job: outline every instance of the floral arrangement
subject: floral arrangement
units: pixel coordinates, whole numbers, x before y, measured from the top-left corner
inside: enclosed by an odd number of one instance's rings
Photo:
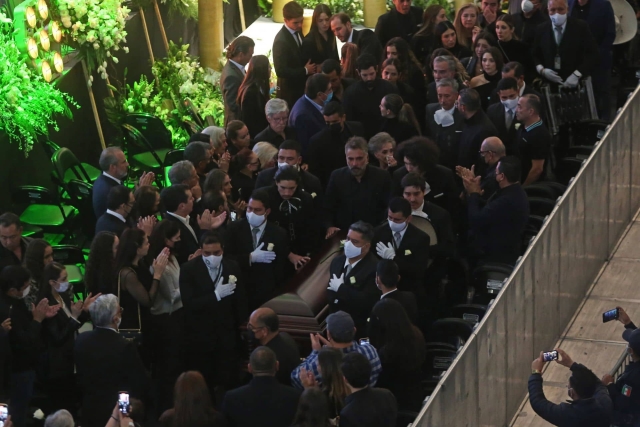
[[[189,18],[197,20],[198,16],[198,0],[160,0],[160,4],[168,4],[168,9],[170,14],[174,13],[182,16],[185,18]],[[153,5],[153,0],[133,0],[132,5],[139,8],[145,8]]]
[[[60,20],[65,28],[66,33],[78,47],[79,53],[79,58],[85,60],[90,74],[94,70],[98,71],[103,79],[107,78],[107,61],[110,57],[114,62],[119,63],[115,53],[121,50],[126,54],[130,50],[125,46],[127,33],[125,29],[125,21],[130,11],[120,0],[53,0],[55,14],[59,15]]]
[[[27,155],[40,135],[48,135],[50,124],[57,132],[58,128],[54,118],[58,113],[70,118],[72,114],[67,103],[79,107],[69,95],[61,92],[54,86],[44,81],[40,74],[33,71],[28,67],[12,36],[13,29],[12,22],[5,14],[0,11],[0,130],[4,131],[9,137],[10,141],[17,141],[22,151]]]

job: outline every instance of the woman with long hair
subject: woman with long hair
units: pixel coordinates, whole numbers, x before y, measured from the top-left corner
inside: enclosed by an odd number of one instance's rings
[[[234,201],[232,200],[233,186],[229,174],[224,171],[219,169],[210,171],[205,180],[203,191],[203,200],[214,198],[217,195],[222,195],[225,199],[230,209],[239,217],[243,217],[246,209],[246,202],[241,199]],[[228,215],[227,221],[231,221],[231,215]],[[207,195],[211,193],[211,197]]]
[[[409,45],[405,40],[400,37],[394,37],[386,43],[384,55],[386,59],[394,58],[400,61],[404,73],[400,76],[402,81],[406,82],[414,91],[415,96],[412,104],[417,110],[424,103],[426,106],[426,83],[424,70],[422,65],[416,58],[411,50]]]
[[[458,59],[466,58],[472,56],[471,50],[460,43],[457,36],[457,32],[453,24],[448,21],[444,21],[436,25],[435,34],[435,41],[434,46],[437,48],[443,47],[453,54]]]
[[[533,58],[529,46],[525,43],[519,40],[515,32],[515,23],[514,19],[511,15],[505,14],[498,17],[496,21],[496,33],[498,40],[498,46],[503,54],[505,63],[512,62],[518,62],[523,65],[525,72],[525,80],[531,81],[535,74],[535,67]]]
[[[404,82],[403,78],[405,73],[402,62],[397,58],[388,58],[383,61],[381,68],[381,73],[382,79],[386,80],[396,86],[398,93],[406,102],[410,103],[414,96],[415,91],[411,86]]]
[[[160,418],[160,423],[165,427],[208,427],[227,426],[223,416],[215,410],[212,402],[211,395],[203,376],[200,372],[194,371],[188,371],[181,374],[175,383],[173,402],[174,407],[164,412]]]
[[[213,169],[218,168],[228,172],[231,156],[227,149],[228,145],[225,130],[222,128],[215,126],[209,126],[202,131],[203,134],[209,135],[210,139],[210,144],[213,151]]]
[[[345,400],[349,393],[349,389],[343,377],[341,366],[343,354],[340,350],[330,347],[323,347],[318,354],[318,369],[321,375],[322,383],[320,388],[329,400],[329,415],[332,420],[339,416],[340,412],[344,406]]]
[[[479,11],[478,7],[472,2],[461,7],[456,14],[454,21],[454,26],[459,39],[459,44],[467,48],[471,48],[473,41],[473,37],[474,29],[479,29],[478,21]]]
[[[461,61],[465,68],[468,75],[472,78],[482,74],[482,67],[480,57],[491,47],[497,47],[497,40],[491,33],[483,31],[475,39],[473,45],[473,52],[472,56]]]
[[[96,294],[100,293],[107,294],[115,294],[117,291],[113,274],[115,266],[115,258],[119,244],[119,239],[115,233],[105,231],[97,234],[94,238],[91,244],[89,255],[86,265],[84,280],[87,291]]]
[[[382,98],[380,106],[381,115],[383,119],[379,132],[385,132],[392,136],[394,140],[402,142],[414,136],[420,135],[420,127],[417,121],[412,107],[407,103],[397,94],[389,94]]]
[[[358,80],[360,79],[359,75],[356,69],[356,61],[359,55],[359,51],[357,45],[353,43],[348,42],[344,43],[341,49],[341,56],[342,76],[345,78],[357,79]]]
[[[382,365],[382,372],[375,386],[389,389],[396,397],[400,409],[416,411],[420,409],[424,397],[422,393],[420,372],[426,357],[426,346],[424,338],[419,329],[411,323],[405,310],[398,301],[384,297],[374,306],[369,319],[369,334],[370,344],[377,349]]]
[[[269,125],[265,115],[265,106],[270,96],[269,92],[271,69],[268,58],[264,55],[255,55],[250,60],[246,74],[243,81],[238,89],[237,102],[240,112],[239,119],[246,124],[250,135],[256,135]]]
[[[304,390],[300,397],[296,414],[293,421],[293,427],[328,427],[336,424],[332,424],[329,418],[329,407],[326,396],[319,388],[314,387]]]
[[[255,185],[257,174],[260,168],[260,161],[257,155],[250,148],[242,148],[235,157],[234,160],[237,164],[237,173],[231,177],[231,181],[233,189],[232,192],[234,200],[241,200],[248,202],[249,198],[255,187]]]
[[[332,13],[328,5],[321,3],[316,5],[313,14],[310,30],[302,42],[301,50],[302,62],[306,64],[309,61],[319,67],[326,59],[339,59],[337,49],[336,38],[331,30],[330,21]]]
[[[421,64],[426,64],[429,54],[433,49],[435,37],[435,26],[439,23],[448,20],[445,9],[440,4],[432,4],[425,9],[423,16],[423,23],[419,30],[414,35],[411,41],[411,47],[416,57]]]
[[[492,94],[502,77],[501,70],[504,65],[502,53],[497,47],[491,47],[481,56],[481,61],[483,73],[471,79],[469,86],[474,89],[480,94],[483,111],[487,109]]]
[[[33,303],[35,304],[38,296],[42,279],[42,274],[45,266],[53,261],[53,248],[45,239],[34,239],[29,242],[24,255],[23,265],[30,272],[31,278],[31,286],[29,294],[24,300],[28,308]]]

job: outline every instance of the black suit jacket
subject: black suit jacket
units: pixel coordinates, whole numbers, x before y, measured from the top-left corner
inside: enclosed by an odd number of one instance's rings
[[[385,46],[388,41],[395,37],[402,37],[407,43],[411,44],[411,39],[422,23],[423,10],[416,6],[411,6],[408,19],[410,24],[406,27],[403,20],[401,23],[401,17],[394,6],[389,12],[387,12],[379,17],[375,28],[375,32],[382,46]]]
[[[289,386],[282,385],[272,376],[258,376],[253,378],[249,384],[227,392],[221,406],[221,412],[225,415],[230,427],[288,427],[292,424],[296,411],[301,391]]]
[[[430,257],[436,261],[439,259],[453,258],[455,254],[455,240],[451,215],[443,208],[435,204],[425,200],[422,211],[427,214],[428,218],[435,230],[438,241],[436,245],[430,246]]]
[[[192,345],[212,349],[223,346],[218,341],[234,342],[239,324],[245,321],[248,315],[247,297],[242,273],[237,263],[231,259],[223,258],[221,265],[222,269],[219,274],[223,284],[229,284],[229,275],[234,275],[237,279],[236,288],[233,294],[218,301],[214,291],[216,283],[212,280],[207,267],[202,257],[198,256],[181,266],[179,280],[185,318],[185,329],[188,341]]]
[[[278,78],[277,83],[278,88],[277,97],[286,100],[291,110],[295,103],[304,93],[305,84],[307,76],[302,57],[301,49],[285,25],[281,29],[277,34],[274,40],[272,53],[275,72]]]
[[[115,233],[119,238],[123,231],[131,225],[127,222],[123,222],[118,218],[110,214],[105,211],[97,220],[95,232],[97,234],[104,231]]]
[[[239,87],[244,79],[244,75],[239,68],[228,60],[222,70],[220,80],[220,84],[224,105],[224,122],[225,128],[229,121],[239,119],[239,108],[236,101]]]
[[[398,301],[403,307],[412,323],[416,323],[418,316],[418,312],[416,299],[415,295],[411,292],[398,290],[382,295],[381,299],[392,299]]]
[[[470,118],[465,120],[465,125],[460,137],[458,156],[458,160],[457,164],[466,168],[471,168],[471,166],[476,164],[480,161],[479,153],[482,142],[489,137],[498,135],[498,131],[493,124],[484,111],[479,110]]]
[[[377,36],[373,31],[369,29],[364,29],[360,30],[352,29],[352,43],[355,43],[358,47],[358,51],[360,55],[366,53],[370,54],[374,56],[374,58],[381,58],[382,54],[383,48]]]
[[[244,93],[243,99],[238,107],[239,111],[239,119],[245,123],[249,131],[250,135],[254,136],[258,134],[268,126],[268,122],[265,113],[265,106],[269,98],[269,94],[262,94],[257,86],[258,85],[251,85]]]
[[[377,259],[373,252],[376,247],[372,247],[368,254],[363,257],[352,269],[348,276],[345,272],[344,265],[347,257],[342,253],[333,259],[330,266],[330,280],[334,276],[339,277],[344,274],[344,284],[340,286],[338,293],[328,288],[326,293],[331,312],[344,311],[353,318],[357,331],[357,337],[367,336],[367,320],[375,303],[379,300],[381,293],[375,282]]]
[[[348,167],[341,168],[332,172],[325,194],[325,224],[327,228],[333,226],[345,230],[356,221],[361,220],[374,226],[380,223],[386,217],[387,207],[391,186],[391,178],[388,172],[374,166],[367,165],[365,173],[359,183],[355,178]]]
[[[118,398],[118,392],[124,390],[129,391],[131,397],[143,398],[148,385],[148,378],[143,364],[133,343],[126,340],[116,332],[109,329],[97,328],[91,331],[78,335],[75,343],[74,354],[76,369],[77,381],[83,396],[81,425],[89,427],[102,427],[107,423],[114,406]]]
[[[344,406],[340,413],[340,427],[395,427],[397,414],[397,405],[396,398],[388,389],[367,387],[346,397]]]
[[[398,266],[401,279],[397,286],[401,290],[410,291],[417,295],[423,294],[424,290],[423,286],[429,257],[430,237],[415,226],[409,223],[400,243],[400,246],[396,248],[396,254],[393,260]],[[378,242],[382,242],[386,247],[390,242],[395,248],[395,242],[388,222],[385,222],[376,228],[372,248],[374,252]]]
[[[200,247],[198,240],[200,237],[200,232],[199,228],[194,228],[194,225],[191,221],[190,223],[198,239],[196,239],[183,222],[171,215],[167,214],[163,218],[177,223],[180,229],[180,241],[176,243],[175,249],[176,253],[175,255],[178,262],[181,265],[187,262],[190,255],[196,252]]]
[[[443,127],[435,122],[434,116],[435,112],[441,109],[441,105],[438,102],[427,105],[426,119],[427,129],[427,136],[434,140],[440,149],[439,163],[455,171],[457,159],[460,136],[464,125],[464,119],[461,113],[455,107],[453,114],[454,124],[446,127]]]
[[[276,259],[270,263],[250,263],[250,254],[254,251],[251,227],[245,218],[240,220],[230,223],[225,234],[225,255],[237,262],[245,278],[250,310],[254,309],[275,296],[276,291],[284,285],[286,268],[288,261],[288,256],[290,252],[288,239],[285,230],[273,223],[268,221],[258,243],[265,243],[261,250],[267,250],[269,243],[275,244],[273,250],[276,254]]]
[[[96,218],[100,218],[107,210],[107,205],[108,195],[112,187],[119,185],[116,181],[102,174],[94,181],[93,186],[93,190],[92,199],[93,207]]]
[[[301,182],[298,188],[312,195],[314,193],[316,194],[316,198],[321,196],[323,192],[319,178],[307,171],[301,170],[299,172],[301,178]],[[258,174],[255,185],[255,189],[266,187],[273,185],[276,172],[277,172],[278,168],[277,166],[263,170]]]
[[[517,149],[515,146],[517,138],[517,133],[516,124],[520,122],[515,118],[515,113],[510,127],[507,130],[506,123],[506,112],[504,107],[501,102],[488,106],[487,115],[497,130],[498,134],[497,135],[503,143],[507,151],[508,155],[514,154]]]
[[[553,25],[550,20],[537,27],[533,50],[534,61],[536,65],[541,65],[545,68],[554,69],[556,52],[560,54],[561,61],[561,70],[555,70],[564,81],[577,69],[585,77],[591,74],[599,58],[598,48],[586,22],[574,18],[568,17],[559,48],[556,44]]]
[[[374,86],[370,91],[363,81],[358,81],[348,87],[344,92],[343,103],[344,109],[348,120],[360,122],[364,126],[365,138],[369,139],[376,134],[380,126],[381,119],[379,107],[381,101],[384,96],[393,93],[398,93],[397,87],[387,81],[380,79],[376,79]]]
[[[280,145],[285,139],[274,131],[268,126],[259,133],[253,137],[255,142],[268,142],[275,147],[279,149]],[[286,125],[284,132],[287,140],[292,139],[297,141],[297,135],[295,129]]]

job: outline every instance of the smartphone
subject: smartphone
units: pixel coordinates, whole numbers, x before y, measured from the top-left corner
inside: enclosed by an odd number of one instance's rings
[[[613,320],[617,320],[619,317],[619,312],[618,307],[614,309],[610,310],[603,313],[603,323],[605,323]]]
[[[129,394],[130,393],[121,391],[119,394],[118,406],[121,413],[126,416],[129,416],[131,408],[129,396]]]
[[[0,404],[0,427],[4,427],[5,421],[7,420],[8,416],[8,406],[5,404]]]
[[[359,345],[368,345],[370,344],[369,339],[370,338],[361,338],[359,341]]]
[[[543,359],[545,362],[549,362],[555,360],[557,360],[559,356],[557,351],[553,350],[555,351],[545,352],[543,354]]]

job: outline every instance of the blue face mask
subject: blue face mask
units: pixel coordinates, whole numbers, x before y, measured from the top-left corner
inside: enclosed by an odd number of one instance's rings
[[[325,101],[324,102],[325,107],[332,99],[333,96],[333,92],[331,92],[327,97]]]

